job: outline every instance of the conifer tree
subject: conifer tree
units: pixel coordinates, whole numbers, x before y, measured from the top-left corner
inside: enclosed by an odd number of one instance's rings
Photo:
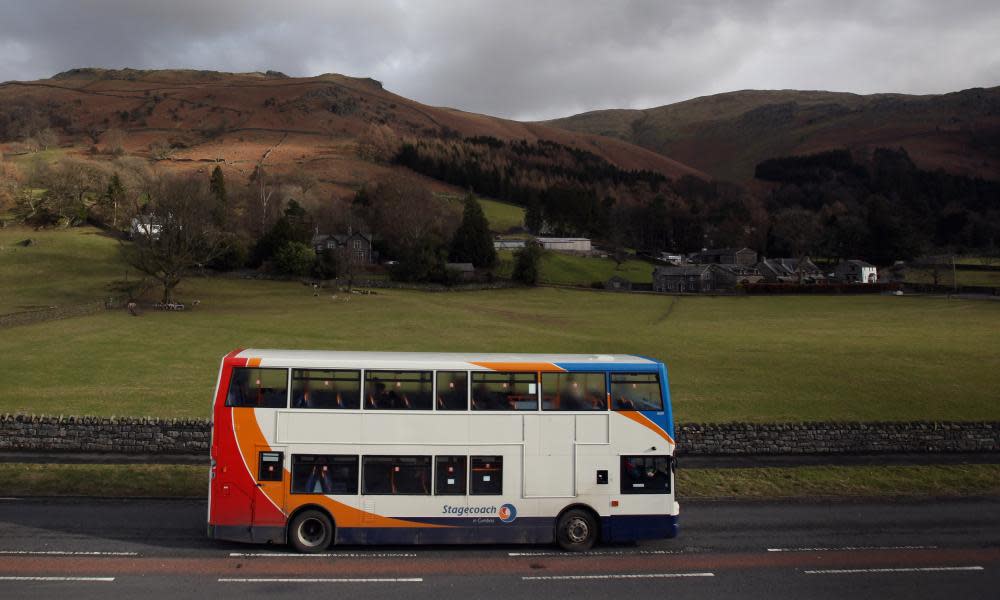
[[[465,198],[462,222],[456,231],[451,243],[450,258],[453,262],[471,262],[475,267],[492,268],[496,262],[496,255],[487,220],[479,203],[470,192]]]

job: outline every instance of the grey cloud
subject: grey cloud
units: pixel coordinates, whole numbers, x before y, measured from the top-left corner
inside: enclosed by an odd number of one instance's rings
[[[142,3],[120,0],[36,1],[0,0],[0,80],[42,78],[72,67],[194,68],[239,71],[274,69],[298,76],[335,72],[381,79],[388,89],[426,103],[521,119],[549,118],[597,108],[653,106],[706,94],[745,88],[833,89],[838,91],[929,93],[1000,84],[1000,47],[995,42],[1000,26],[1000,10],[994,0],[954,2],[891,0],[882,2],[765,0],[639,1],[492,1],[450,0],[345,2],[341,1],[178,0]]]

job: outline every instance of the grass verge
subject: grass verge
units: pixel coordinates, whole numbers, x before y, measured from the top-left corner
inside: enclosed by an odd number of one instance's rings
[[[894,466],[814,466],[783,468],[679,469],[676,482],[679,500],[723,498],[748,499],[787,499],[821,497],[933,497],[1000,496],[1000,465],[972,465]],[[69,464],[1,464],[0,469],[0,496],[201,497],[207,496],[208,467],[188,465],[91,465]]]
[[[679,499],[735,498],[740,499],[766,499],[824,497],[935,497],[1000,496],[1000,465],[975,465],[856,466],[812,466],[781,468],[685,469],[678,470],[677,484]]]

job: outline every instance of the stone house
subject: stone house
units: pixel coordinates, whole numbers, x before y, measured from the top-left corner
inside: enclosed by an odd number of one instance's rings
[[[451,273],[460,281],[471,281],[475,280],[476,274],[473,263],[445,263],[445,270]]]
[[[764,258],[758,263],[757,268],[760,274],[767,283],[816,283],[825,280],[823,272],[806,256],[801,260],[793,258],[776,258],[772,259]]]
[[[878,279],[877,268],[866,261],[858,260],[846,260],[841,262],[836,266],[835,274],[838,280],[847,283],[877,283]]]
[[[763,278],[758,270],[755,266],[745,266],[737,264],[712,264],[711,268],[714,279],[714,288],[718,291],[734,291],[738,286],[751,284],[760,282]]]
[[[326,250],[339,250],[348,252],[352,263],[359,264],[376,264],[379,254],[372,248],[373,238],[371,233],[355,232],[350,231],[346,234],[333,234],[329,235],[316,233],[310,243],[318,255]]]
[[[701,264],[696,265],[677,267],[656,267],[653,272],[653,290],[657,292],[678,293],[695,293],[715,291],[715,278],[711,265]]]

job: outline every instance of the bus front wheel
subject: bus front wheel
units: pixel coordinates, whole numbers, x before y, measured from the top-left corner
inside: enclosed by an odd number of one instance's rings
[[[333,525],[327,515],[317,510],[306,510],[295,516],[290,525],[290,542],[297,551],[303,553],[318,553],[326,549],[331,543],[333,535]]]
[[[568,511],[561,516],[557,524],[556,533],[557,541],[560,547],[568,551],[585,551],[590,549],[597,540],[598,532],[598,525],[592,514],[587,511],[576,509]]]

